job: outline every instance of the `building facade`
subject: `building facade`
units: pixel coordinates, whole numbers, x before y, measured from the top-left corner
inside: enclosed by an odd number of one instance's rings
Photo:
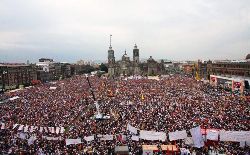
[[[36,69],[35,65],[17,64],[0,64],[0,89],[1,91],[6,90],[15,89],[20,87],[21,86],[29,86],[33,80],[37,80],[37,76]]]
[[[44,58],[40,58],[38,63],[36,63],[37,71],[37,79],[43,82],[51,81],[56,80],[57,80],[70,77],[71,75],[71,65],[68,63],[66,63],[54,62],[53,59]]]
[[[128,56],[126,50],[124,53],[121,59],[122,60],[117,61],[115,60],[114,49],[113,51],[111,44],[108,51],[108,72],[109,76],[116,76],[123,75],[127,76],[134,75],[155,75],[162,74],[164,69],[164,64],[160,63],[159,63],[152,58],[152,55],[147,61],[147,63],[141,63],[140,60],[140,55],[139,50],[136,44],[135,45],[133,51],[133,60],[130,60],[130,57]]]
[[[117,61],[115,61],[114,51],[111,46],[109,47],[108,54],[108,73],[110,76],[127,75],[139,75],[141,71],[140,70],[140,65],[139,67],[140,62],[139,55],[139,50],[137,47],[137,45],[135,45],[133,51],[133,60],[130,60],[130,57],[128,56],[126,50],[124,53],[121,60]]]
[[[248,54],[245,60],[235,61],[215,61],[217,62],[207,61],[203,62],[199,61],[198,62],[195,66],[195,70],[201,78],[208,79],[210,75],[216,75],[230,77],[238,76],[243,77],[250,77],[250,54]]]

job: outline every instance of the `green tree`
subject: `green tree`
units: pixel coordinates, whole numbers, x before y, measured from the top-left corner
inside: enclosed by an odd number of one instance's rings
[[[105,64],[101,63],[103,64],[99,65],[99,69],[102,71],[105,71],[107,74],[108,70],[108,68]]]

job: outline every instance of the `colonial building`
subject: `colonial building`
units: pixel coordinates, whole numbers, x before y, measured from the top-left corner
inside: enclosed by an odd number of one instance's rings
[[[147,61],[147,63],[141,63],[140,61],[140,57],[139,50],[136,44],[135,45],[133,51],[133,60],[130,60],[130,57],[128,56],[126,50],[124,53],[121,59],[122,60],[116,61],[115,58],[114,51],[112,48],[111,43],[108,52],[108,74],[111,76],[128,75],[126,76],[135,75],[155,75],[162,74],[164,70],[164,65],[163,63],[159,63],[152,58],[152,55]]]
[[[154,60],[152,56],[150,56],[150,58],[146,61],[148,62],[141,63],[141,70],[142,75],[154,76],[156,75],[165,74],[165,70],[166,72],[165,68],[163,59],[160,63],[155,60]]]
[[[209,76],[212,75],[217,75],[230,77],[237,76],[246,77],[250,77],[250,54],[248,54],[245,60],[233,61],[217,61],[211,62],[213,61],[207,61],[203,62],[199,61],[198,62],[195,66],[195,70],[198,74],[200,78],[209,79]]]
[[[37,64],[36,62],[37,70],[37,76],[38,80],[42,81],[43,82],[51,81],[53,80],[57,80],[70,77],[71,75],[71,65],[68,63],[66,63],[54,62],[53,59],[41,58]]]
[[[21,86],[26,86],[30,85],[33,80],[37,80],[36,67],[33,65],[19,64],[7,63],[9,64],[3,63],[5,64],[0,64],[0,91],[14,89],[18,88]]]
[[[130,57],[127,55],[126,50],[124,53],[121,60],[119,61],[115,61],[114,51],[110,45],[108,52],[108,72],[110,76],[117,76],[122,74],[123,75],[137,75],[141,74],[140,68],[139,66],[140,62],[139,57],[139,50],[137,47],[137,45],[134,46],[133,53],[133,60],[130,60]]]

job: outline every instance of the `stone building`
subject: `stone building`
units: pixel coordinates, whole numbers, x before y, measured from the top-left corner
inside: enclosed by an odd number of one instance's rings
[[[38,63],[36,63],[37,71],[37,79],[43,82],[54,81],[52,80],[57,80],[70,77],[71,75],[71,65],[68,63],[54,62],[53,59],[44,58],[40,58]]]
[[[14,63],[2,63],[4,64],[0,64],[0,91],[7,90],[15,89],[20,87],[21,86],[29,86],[33,80],[37,80],[36,68],[35,65],[30,65]]]
[[[141,74],[140,68],[139,64],[140,64],[139,54],[139,50],[137,47],[137,45],[135,45],[133,51],[133,60],[130,60],[130,57],[127,55],[126,50],[124,53],[121,60],[117,61],[115,61],[114,51],[111,46],[109,47],[108,54],[108,72],[110,76],[127,75],[137,75]]]
[[[156,75],[164,73],[164,63],[159,63],[152,58],[152,55],[147,61],[147,63],[141,63],[140,60],[140,55],[139,50],[136,44],[135,45],[133,51],[133,60],[130,60],[130,57],[128,56],[126,50],[124,53],[121,59],[122,60],[116,61],[115,58],[114,51],[112,48],[111,43],[108,52],[108,74],[111,76],[115,76],[124,75],[128,76],[133,75]]]
[[[203,62],[199,61],[198,62],[195,66],[195,70],[201,78],[208,79],[210,75],[217,75],[230,77],[237,76],[246,77],[250,77],[250,54],[248,54],[245,60],[231,61],[215,61],[217,62],[207,61]]]

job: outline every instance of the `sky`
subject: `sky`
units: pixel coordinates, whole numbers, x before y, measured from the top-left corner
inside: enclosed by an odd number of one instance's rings
[[[80,59],[87,60],[101,60],[106,61],[109,44],[109,37],[112,33],[112,46],[115,52],[116,61],[120,59],[126,49],[131,58],[135,42],[140,50],[140,58],[148,58],[151,56],[156,59],[183,60],[215,60],[228,59],[235,60],[244,59],[250,51],[250,0],[0,0],[0,62],[25,62],[28,60],[31,62],[37,62],[40,57],[52,58],[56,61],[71,62],[75,62]]]

